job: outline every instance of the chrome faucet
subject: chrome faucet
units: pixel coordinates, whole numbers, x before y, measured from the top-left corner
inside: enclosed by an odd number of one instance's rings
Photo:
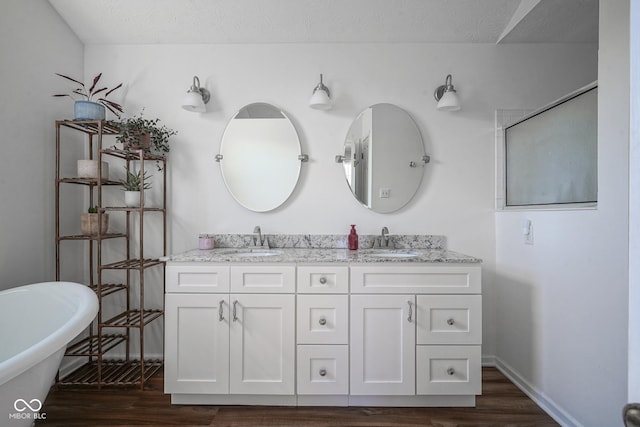
[[[374,244],[374,248],[385,248],[389,247],[390,240],[389,235],[388,237],[389,232],[388,228],[386,226],[382,228],[381,235],[375,239]]]
[[[265,238],[262,236],[260,226],[255,226],[253,232],[254,233],[253,240],[253,246],[258,246],[263,247]]]
[[[380,238],[381,246],[385,247],[389,247],[389,235],[388,237],[389,231],[388,229],[385,225],[382,229]]]

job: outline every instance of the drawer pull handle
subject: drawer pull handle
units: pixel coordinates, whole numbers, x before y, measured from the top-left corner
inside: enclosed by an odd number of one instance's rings
[[[407,301],[409,308],[409,312],[407,320],[411,323],[412,322],[413,312],[413,302],[411,301]]]
[[[322,276],[319,280],[320,284],[326,284],[327,282],[327,281],[326,277]]]
[[[452,367],[448,368],[446,372],[447,372],[447,374],[451,376],[455,374],[455,372],[454,368],[450,368]]]
[[[327,375],[327,373],[326,369],[322,369],[319,371],[319,375],[323,377]]]
[[[319,324],[323,326],[324,326],[327,322],[325,318],[320,318],[319,320]]]
[[[454,325],[455,322],[453,318],[449,318],[447,321],[447,324],[451,326]]]
[[[237,307],[238,301],[236,300],[234,300],[233,305],[233,320],[235,323],[238,319],[237,314]]]
[[[224,317],[224,309],[223,311],[224,300],[220,300],[219,305],[219,321],[221,322],[225,320]]]

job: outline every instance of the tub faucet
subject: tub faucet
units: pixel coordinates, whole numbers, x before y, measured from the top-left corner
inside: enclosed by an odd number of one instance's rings
[[[260,247],[264,246],[264,243],[265,237],[262,236],[260,226],[255,226],[253,232],[254,233],[253,240],[253,246],[260,246]]]

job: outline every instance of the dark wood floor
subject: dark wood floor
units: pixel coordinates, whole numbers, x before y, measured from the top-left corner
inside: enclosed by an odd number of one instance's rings
[[[493,368],[483,368],[483,395],[477,397],[475,408],[374,408],[370,407],[332,408],[284,407],[170,405],[170,396],[164,394],[161,374],[151,379],[143,391],[130,389],[102,390],[52,390],[40,413],[46,413],[46,420],[37,422],[36,426],[47,427],[66,426],[115,426],[119,427],[144,425],[161,426],[227,426],[231,427],[256,426],[291,427],[295,426],[316,427],[430,426],[436,427],[481,426],[539,427],[546,426],[558,426],[558,424],[497,370]]]

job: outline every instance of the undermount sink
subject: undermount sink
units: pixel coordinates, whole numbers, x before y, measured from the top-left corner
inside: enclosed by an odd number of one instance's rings
[[[410,258],[418,256],[418,254],[414,252],[400,251],[387,250],[383,251],[370,252],[365,256],[384,258]]]
[[[266,257],[278,255],[282,252],[273,250],[266,249],[249,249],[245,250],[240,250],[231,254],[238,257]]]

